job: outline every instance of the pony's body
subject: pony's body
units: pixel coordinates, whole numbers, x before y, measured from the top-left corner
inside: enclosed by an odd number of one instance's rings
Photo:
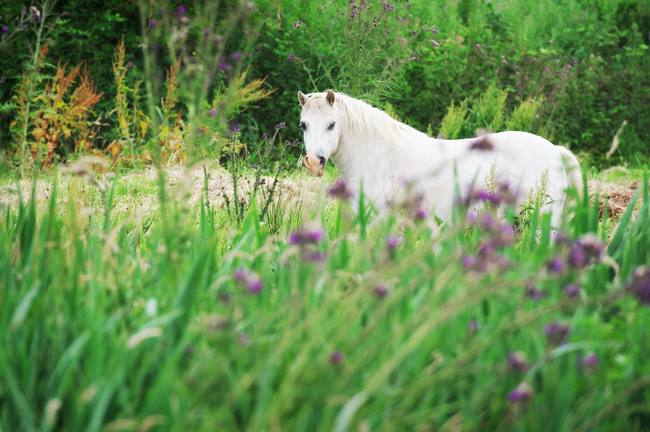
[[[543,211],[552,211],[552,225],[559,226],[566,201],[566,189],[570,186],[578,186],[580,182],[579,164],[569,151],[538,136],[523,132],[504,132],[471,139],[451,140],[435,139],[393,119],[383,112],[365,103],[343,95],[329,92],[325,94],[312,94],[310,99],[299,93],[302,106],[301,125],[305,125],[305,142],[308,153],[305,163],[313,173],[315,157],[323,167],[329,157],[350,186],[363,185],[363,193],[381,210],[406,186],[423,197],[422,205],[433,210],[437,217],[447,222],[451,217],[456,183],[459,184],[461,195],[467,193],[472,185],[476,189],[483,188],[487,180],[511,183],[527,194],[534,189],[539,191],[544,176],[547,185]],[[486,140],[491,150],[474,149],[479,140]],[[526,196],[520,195],[518,205]],[[494,168],[494,179],[489,173]]]

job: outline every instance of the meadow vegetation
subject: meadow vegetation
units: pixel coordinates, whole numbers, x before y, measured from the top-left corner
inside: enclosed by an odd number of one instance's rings
[[[650,206],[647,170],[650,8],[645,1],[451,1],[227,2],[201,4],[68,1],[27,4],[3,3],[0,7],[0,142],[3,160],[0,187],[0,429],[11,431],[211,431],[215,430],[452,431],[641,431],[650,429]],[[407,194],[381,217],[362,198],[358,209],[351,209],[346,197],[364,192],[348,189],[331,166],[319,181],[301,172],[297,93],[330,88],[367,100],[430,135],[457,138],[510,128],[538,133],[581,154],[585,187],[570,191],[575,203],[556,234],[539,208],[546,198],[541,191],[517,214],[507,187],[496,183],[457,202],[452,225],[442,224]],[[476,217],[466,211],[477,202],[486,208]]]

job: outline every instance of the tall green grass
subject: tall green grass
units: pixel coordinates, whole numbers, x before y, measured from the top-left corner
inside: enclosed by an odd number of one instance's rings
[[[551,243],[546,218],[535,216],[512,241],[498,237],[487,219],[442,229],[433,219],[416,220],[400,210],[368,225],[367,217],[353,219],[346,205],[338,204],[329,212],[312,213],[302,232],[276,235],[259,219],[260,209],[253,203],[237,231],[222,223],[228,211],[202,205],[191,207],[162,196],[155,222],[145,230],[109,216],[83,224],[71,191],[65,208],[58,208],[54,190],[47,211],[39,213],[34,199],[6,210],[1,222],[0,251],[0,424],[5,431],[282,430],[438,430],[445,425],[450,430],[582,431],[645,430],[650,426],[648,399],[650,382],[648,308],[625,287],[633,268],[648,264],[648,187],[638,192],[644,203],[637,215],[624,214],[602,258],[571,265],[578,244],[586,250],[605,223],[598,220],[598,204],[579,199],[564,234]],[[530,400],[512,391],[524,382],[531,388]],[[120,181],[119,174],[106,194],[106,206],[110,208],[112,191]],[[568,336],[564,336],[548,324],[568,324]],[[567,283],[580,286],[578,295],[564,293]],[[515,352],[526,357],[523,365],[508,357]],[[565,263],[560,272],[550,264],[555,258]]]

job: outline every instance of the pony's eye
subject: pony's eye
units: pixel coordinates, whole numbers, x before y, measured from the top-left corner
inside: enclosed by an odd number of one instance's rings
[[[307,129],[307,125],[304,122],[300,122],[299,127],[301,129],[304,131]]]
[[[334,129],[336,123],[334,122],[333,122],[329,125],[328,130],[330,130],[330,131]]]

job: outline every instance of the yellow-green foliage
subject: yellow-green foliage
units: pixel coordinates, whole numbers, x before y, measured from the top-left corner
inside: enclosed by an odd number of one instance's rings
[[[212,104],[213,107],[219,107],[223,106],[228,108],[220,111],[220,116],[224,121],[219,125],[228,124],[235,114],[244,110],[252,103],[269,97],[277,89],[269,90],[262,87],[266,79],[255,79],[245,85],[247,74],[249,70],[248,68],[237,76],[231,83],[226,92],[221,89],[217,89]],[[239,143],[238,139],[232,142],[224,135],[223,130],[214,130],[215,138],[219,141],[223,143],[223,150],[229,150],[233,148],[240,148],[246,145],[245,143]]]
[[[547,204],[546,197],[548,197],[549,167],[542,174],[540,180],[536,182],[534,186],[532,186],[528,195],[521,205],[521,217],[528,217],[535,207],[539,200],[540,208]]]
[[[277,89],[269,90],[262,87],[266,79],[253,79],[250,83],[245,84],[246,79],[249,69],[245,71],[240,73],[233,81],[225,94],[221,89],[217,89],[212,104],[213,107],[217,107],[224,106],[228,107],[228,112],[220,112],[227,122],[234,114],[245,110],[249,104],[268,97]]]
[[[497,173],[497,163],[496,158],[490,167],[490,171],[486,175],[484,181],[484,185],[483,189],[487,191],[492,193],[496,193],[498,188]]]
[[[479,117],[479,122],[483,121],[486,123],[485,127],[489,128],[492,132],[497,132],[501,131],[504,125],[504,117],[506,105],[507,93],[505,90],[499,90],[494,82],[493,82],[484,94],[479,97],[473,104],[473,110]]]
[[[461,133],[466,122],[467,112],[467,98],[459,106],[455,106],[453,100],[451,105],[448,109],[447,113],[443,119],[440,132],[447,139],[457,139],[461,137]]]
[[[506,123],[507,130],[518,131],[532,131],[532,126],[537,114],[537,112],[541,104],[541,99],[535,100],[523,101],[514,111]]]
[[[127,69],[124,65],[125,51],[124,34],[121,41],[116,48],[114,54],[113,69],[115,77],[117,92],[115,98],[116,106],[116,110],[120,135],[127,140],[130,138],[129,127],[130,124],[129,119],[127,93],[129,89],[125,84]]]
[[[400,122],[402,121],[394,109],[394,108],[391,103],[386,103],[386,107],[385,111],[389,116],[395,120]]]

